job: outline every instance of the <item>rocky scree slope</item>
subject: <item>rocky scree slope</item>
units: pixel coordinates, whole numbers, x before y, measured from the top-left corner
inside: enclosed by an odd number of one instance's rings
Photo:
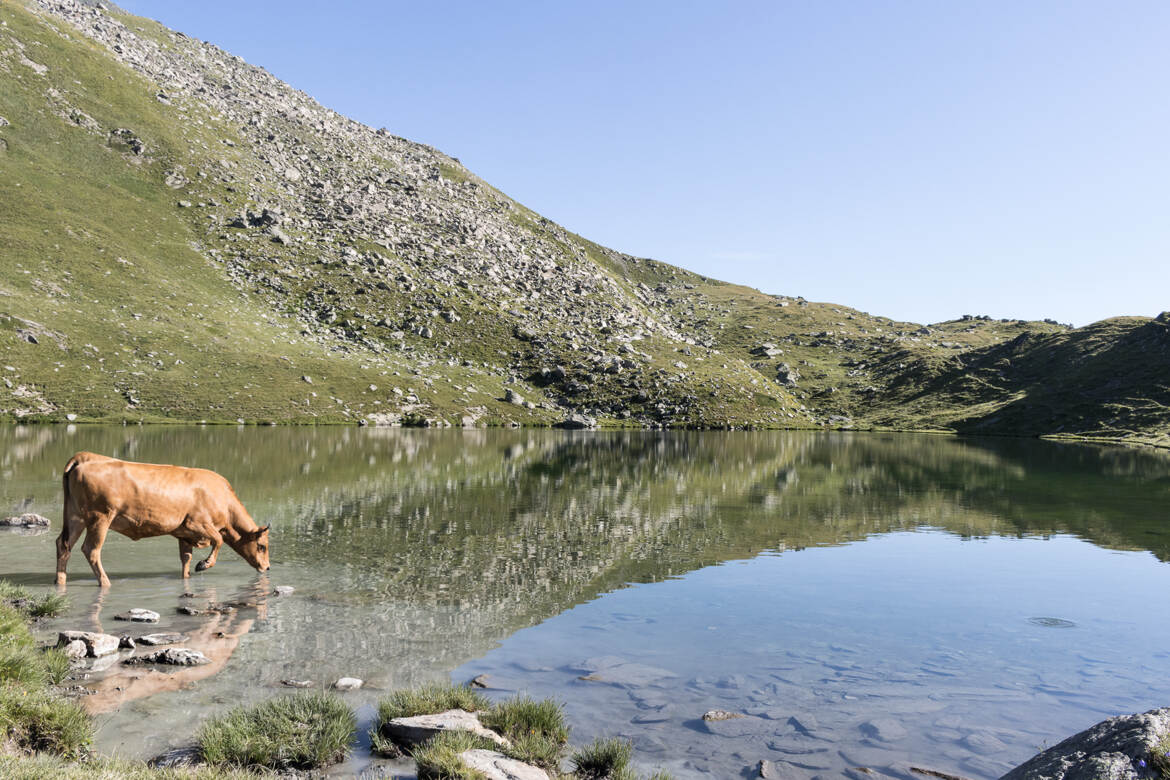
[[[1038,434],[1057,433],[1167,443],[1166,318],[1114,320],[1081,330],[1045,323],[967,317],[926,327],[789,296],[773,296],[597,246],[521,206],[442,153],[342,117],[262,70],[210,45],[115,9],[65,0],[25,0],[0,6],[0,165],[4,242],[0,244],[0,411],[9,418],[156,419],[463,424],[558,422],[575,413],[604,422],[657,426],[874,427]]]

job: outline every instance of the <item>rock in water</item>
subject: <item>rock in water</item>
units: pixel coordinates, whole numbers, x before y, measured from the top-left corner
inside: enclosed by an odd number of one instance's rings
[[[210,659],[197,651],[185,648],[166,648],[168,649],[126,659],[123,663],[130,665],[160,664],[165,665],[192,666],[210,663]]]
[[[422,743],[445,731],[468,731],[474,734],[485,737],[505,747],[510,745],[508,740],[483,726],[476,715],[460,709],[455,709],[435,714],[392,719],[383,725],[382,732],[396,742],[408,746]]]
[[[1000,780],[1128,780],[1155,776],[1141,762],[1148,764],[1156,744],[1170,733],[1170,706],[1140,714],[1114,717],[1101,722],[1040,753],[1003,776]]]
[[[160,618],[160,614],[151,610],[140,608],[132,608],[126,613],[115,615],[115,620],[138,622],[158,622]]]
[[[272,596],[280,596],[291,595],[296,589],[292,586],[285,586],[276,586],[273,591]]]
[[[48,527],[50,524],[50,520],[43,516],[33,513],[25,513],[20,515],[0,519],[0,526],[5,527]]]
[[[334,682],[332,687],[337,690],[344,691],[356,690],[361,688],[363,684],[362,680],[358,678],[348,677],[343,677]]]
[[[66,643],[63,647],[63,652],[68,658],[75,659],[79,659],[85,657],[88,652],[86,644],[80,638]]]
[[[187,640],[189,636],[178,633],[155,633],[138,637],[135,641],[144,645],[153,646],[168,644],[173,644]]]
[[[481,749],[471,749],[461,753],[457,756],[464,766],[479,773],[488,780],[549,780],[549,775],[543,769],[508,757],[498,752]]]
[[[81,631],[61,631],[58,636],[57,647],[69,647],[73,641],[81,641],[85,646],[87,656],[96,658],[114,653],[118,650],[120,642],[119,637],[113,635]]]
[[[313,684],[313,680],[305,680],[286,679],[281,680],[281,684],[287,687],[298,688],[310,688]]]
[[[702,719],[705,721],[720,721],[733,719],[744,718],[746,715],[723,710],[711,710],[703,714]]]

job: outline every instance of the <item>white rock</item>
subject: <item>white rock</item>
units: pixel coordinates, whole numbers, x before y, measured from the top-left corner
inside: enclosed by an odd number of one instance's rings
[[[364,682],[360,679],[351,677],[343,677],[334,682],[332,687],[341,691],[347,691],[360,689]]]
[[[382,726],[384,734],[397,742],[411,745],[424,742],[445,731],[468,731],[474,734],[485,737],[505,747],[511,745],[508,740],[483,726],[476,715],[460,709],[453,709],[441,713],[392,719]]]
[[[158,622],[160,618],[160,614],[151,610],[140,608],[132,608],[126,612],[115,616],[115,620],[138,622]]]
[[[86,648],[86,655],[95,658],[116,653],[120,642],[119,637],[107,634],[81,631],[61,631],[58,636],[57,647],[65,647],[75,641],[82,641]]]
[[[75,659],[85,657],[88,651],[85,642],[79,639],[77,639],[66,643],[63,648],[64,654],[71,659]]]
[[[468,768],[479,772],[488,780],[549,780],[549,775],[543,769],[508,757],[498,752],[481,749],[471,749],[458,754],[459,760]]]

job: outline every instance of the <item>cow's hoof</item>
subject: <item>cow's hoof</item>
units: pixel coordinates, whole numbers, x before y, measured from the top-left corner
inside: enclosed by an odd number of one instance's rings
[[[213,566],[205,560],[201,560],[196,565],[196,571],[203,571]]]

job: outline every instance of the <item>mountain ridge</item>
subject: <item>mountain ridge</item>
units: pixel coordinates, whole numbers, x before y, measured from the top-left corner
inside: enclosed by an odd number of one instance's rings
[[[0,170],[15,181],[0,205],[11,217],[0,252],[0,355],[5,371],[0,413],[10,419],[148,420],[549,425],[575,414],[613,425],[712,427],[852,427],[1087,437],[1170,445],[1167,321],[1121,317],[1075,330],[1055,323],[967,317],[927,326],[898,322],[840,306],[760,292],[596,245],[515,202],[469,171],[455,157],[345,118],[235,55],[116,9],[63,0],[25,0],[0,8],[0,70],[13,86],[0,95]]]

